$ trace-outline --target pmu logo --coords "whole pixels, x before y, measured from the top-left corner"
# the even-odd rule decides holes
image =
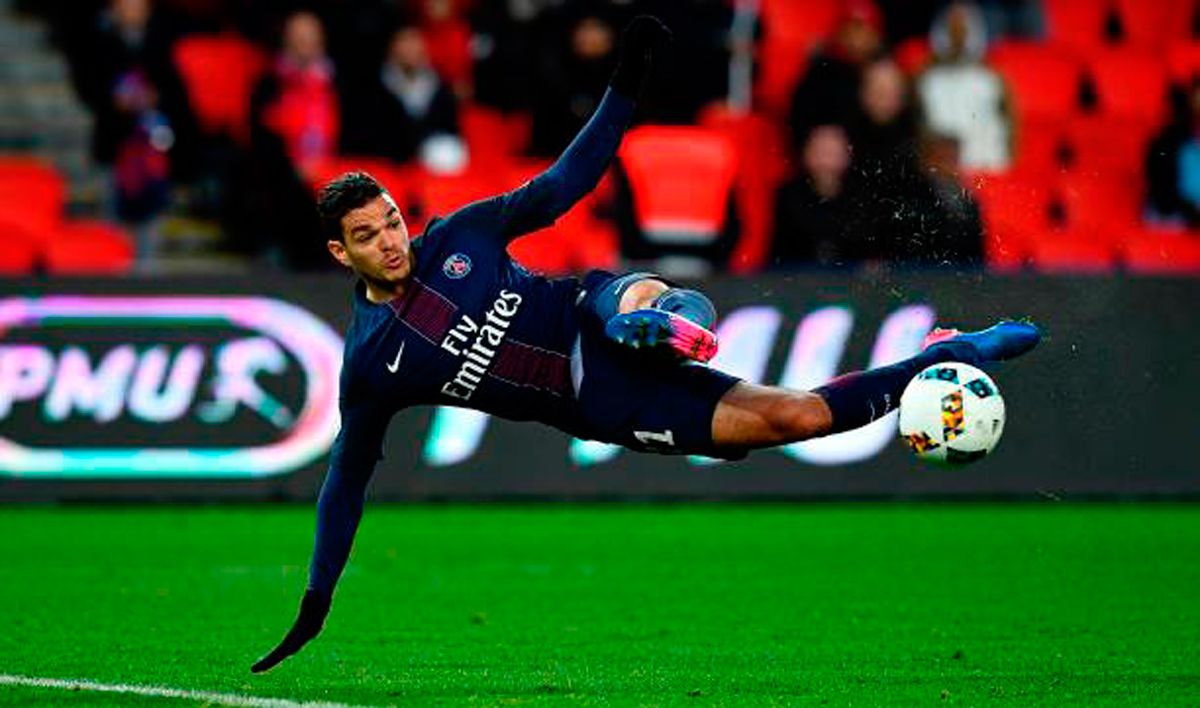
[[[805,314],[792,332],[790,346],[777,384],[794,389],[811,389],[829,381],[842,370],[884,366],[915,355],[936,320],[933,309],[924,303],[904,306],[887,315],[878,329],[869,362],[843,362],[845,350],[855,326],[855,311],[849,306],[827,306]],[[710,365],[754,383],[767,383],[768,366],[784,325],[783,313],[771,306],[753,306],[735,310],[721,321],[717,333],[722,347]],[[844,465],[871,459],[896,437],[896,411],[862,428],[816,440],[780,447],[782,454],[813,465]],[[475,455],[487,426],[488,416],[474,411],[449,407],[438,409],[423,452],[424,463],[434,467],[461,463]],[[571,463],[582,467],[608,462],[621,453],[621,447],[592,441],[572,440],[568,453]],[[703,465],[715,462],[704,458],[692,458],[692,464]]]
[[[328,325],[305,310],[278,300],[255,297],[112,297],[52,296],[0,299],[0,476],[31,478],[252,478],[283,474],[311,462],[326,452],[337,431],[337,381],[343,341]]]

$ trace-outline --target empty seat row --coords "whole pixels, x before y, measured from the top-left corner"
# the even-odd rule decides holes
[[[135,253],[132,241],[122,229],[106,222],[64,219],[65,180],[51,167],[37,160],[16,157],[0,158],[0,274],[19,275],[40,271],[61,274],[111,274],[128,272],[133,266]]]

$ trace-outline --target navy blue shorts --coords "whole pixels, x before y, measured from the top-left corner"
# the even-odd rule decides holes
[[[619,444],[634,450],[667,454],[700,454],[721,457],[738,456],[729,450],[718,450],[713,443],[711,430],[713,415],[720,400],[740,379],[699,364],[681,362],[672,356],[657,356],[655,352],[627,348],[608,339],[604,333],[604,320],[596,308],[596,299],[618,276],[602,271],[591,271],[583,280],[585,294],[580,302],[580,360],[582,372],[578,393],[583,421],[594,439]]]

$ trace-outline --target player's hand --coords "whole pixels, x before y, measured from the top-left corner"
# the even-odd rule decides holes
[[[308,589],[301,602],[299,614],[293,626],[277,647],[251,667],[252,673],[260,673],[270,669],[297,652],[320,632],[331,605],[331,596]]]
[[[672,33],[659,19],[648,15],[639,15],[629,22],[623,32],[620,43],[619,62],[610,82],[612,88],[630,98],[636,98],[649,75],[655,61],[663,55],[672,41]]]

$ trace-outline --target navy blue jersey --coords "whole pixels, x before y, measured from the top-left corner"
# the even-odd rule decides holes
[[[515,191],[471,204],[432,224],[413,242],[414,272],[402,296],[383,305],[367,301],[361,282],[355,288],[353,321],[347,334],[339,397],[343,424],[332,448],[329,469],[318,504],[317,541],[310,573],[310,588],[330,593],[344,566],[361,513],[366,485],[380,456],[387,424],[396,411],[413,405],[457,405],[516,420],[538,420],[576,435],[590,438],[572,388],[570,354],[581,329],[576,304],[580,283],[572,278],[552,280],[529,273],[507,255],[506,244],[518,236],[548,226],[596,186],[613,157],[633,111],[633,101],[610,89],[592,117],[555,165]]]

